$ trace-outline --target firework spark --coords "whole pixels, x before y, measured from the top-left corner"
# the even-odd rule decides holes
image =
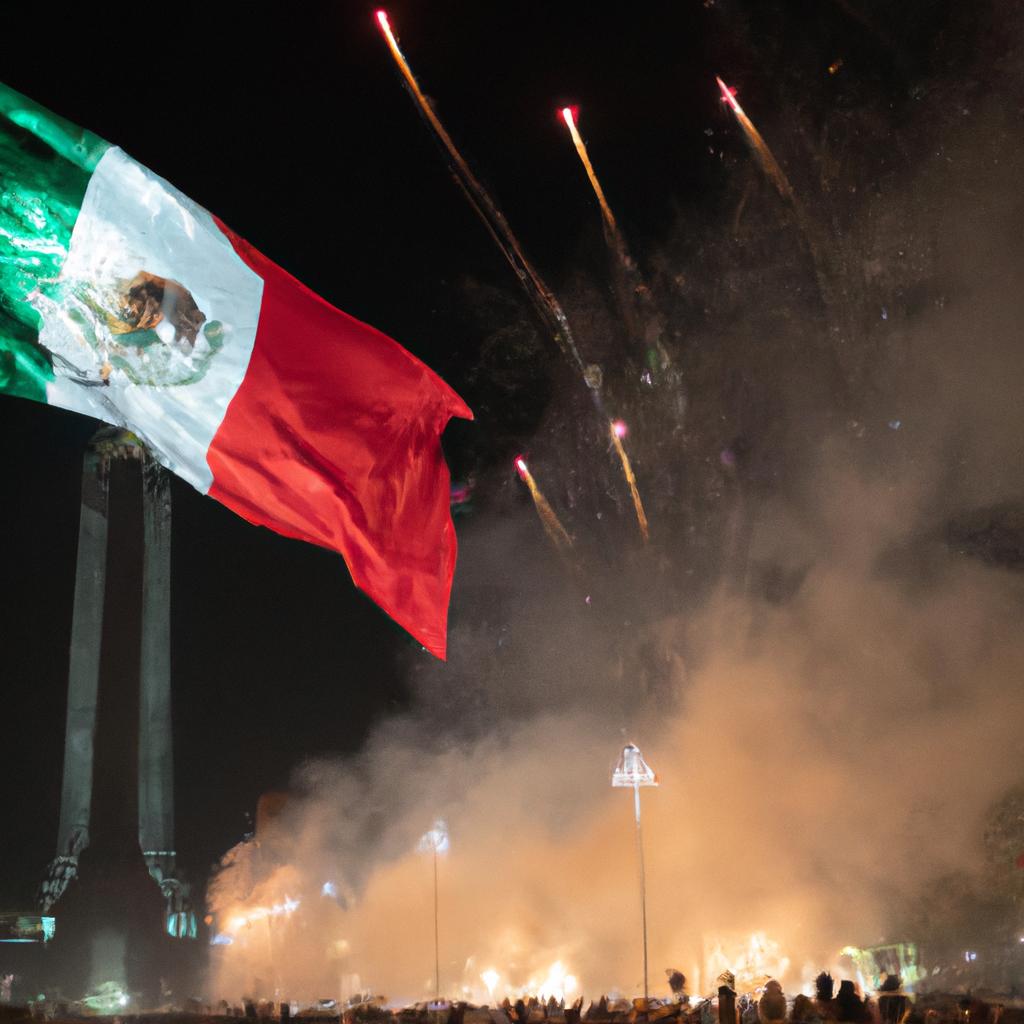
[[[580,354],[566,316],[557,298],[526,256],[504,215],[473,173],[436,114],[432,105],[422,91],[394,35],[386,12],[378,10],[376,17],[392,56],[421,115],[442,145],[447,154],[453,175],[473,208],[510,264],[541,316],[551,326],[555,340],[571,363],[586,377],[586,366]]]
[[[600,206],[605,239],[614,261],[614,286],[619,309],[630,336],[646,347],[644,325],[652,319],[650,290],[642,276],[606,199],[602,187],[590,160],[586,145],[579,132],[577,124],[578,110],[572,107],[565,107],[559,112],[568,129],[578,155]],[[670,366],[670,357],[659,340],[653,347],[657,362],[663,370]]]
[[[765,176],[769,179],[783,198],[792,203],[795,199],[791,184],[765,141],[735,98],[735,92],[726,85],[721,78],[716,76],[716,81],[721,91],[723,99],[731,108],[741,127],[752,151]]]
[[[648,522],[631,463],[623,445],[622,440],[626,432],[626,425],[620,420],[609,422],[609,433],[614,447],[619,459],[630,490],[640,531],[645,543],[649,540],[649,533]]]
[[[790,207],[812,263],[818,289],[823,301],[831,316],[849,332],[851,328],[848,319],[844,314],[840,292],[834,284],[834,273],[830,272],[828,260],[825,255],[827,248],[820,230],[808,216],[788,180],[771,151],[736,99],[734,90],[726,86],[721,78],[715,77],[724,101],[730,106],[743,130],[752,152],[762,171]],[[737,211],[736,228],[742,210]]]
[[[590,160],[586,146],[578,130],[573,109],[565,106],[560,113],[569,131],[575,147],[600,206],[606,229],[612,236],[617,238],[618,230],[615,218],[606,200],[602,187]]]
[[[518,456],[515,460],[515,467],[520,477],[527,485],[536,508],[539,517],[549,538],[561,555],[567,556],[572,547],[572,541],[569,535],[539,488],[528,467],[524,457]]]

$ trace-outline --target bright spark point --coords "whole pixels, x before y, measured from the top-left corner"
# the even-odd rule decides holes
[[[628,428],[624,421],[620,420],[613,421],[612,428],[614,433],[620,439],[626,436],[628,432]]]
[[[436,819],[433,828],[429,830],[421,837],[418,847],[421,852],[432,852],[438,854],[446,853],[450,847],[449,833],[446,822],[441,819]]]
[[[515,459],[515,466],[520,476],[525,479],[529,471],[524,458],[520,456]]]
[[[481,974],[481,979],[483,980],[488,991],[489,997],[493,999],[495,989],[500,978],[499,973],[492,968],[485,971]]]
[[[376,13],[376,17],[381,28],[386,32],[391,33],[388,17],[384,10],[378,10]]]
[[[562,109],[561,114],[566,124],[570,129],[574,127],[578,108],[569,107],[567,106]]]
[[[735,97],[736,90],[727,86],[721,78],[716,76],[716,81],[722,94],[723,101],[728,103],[736,113],[741,113],[742,109]]]

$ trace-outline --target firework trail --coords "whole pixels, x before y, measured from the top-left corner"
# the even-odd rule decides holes
[[[613,446],[620,460],[625,477],[629,486],[640,531],[645,543],[649,540],[648,522],[631,464],[622,442],[622,438],[627,433],[625,424],[620,420],[610,422],[610,435]]]
[[[724,101],[728,103],[742,128],[748,143],[763,172],[784,199],[795,204],[795,195],[788,179],[765,141],[737,101],[734,94],[717,75],[716,81],[721,91]]]
[[[392,32],[386,12],[379,10],[376,17],[392,56],[403,77],[406,88],[416,104],[420,113],[446,152],[453,175],[475,211],[508,261],[542,317],[551,327],[556,341],[568,359],[583,375],[588,387],[594,392],[595,401],[600,405],[595,385],[599,375],[585,364],[580,354],[566,316],[556,297],[527,258],[503,214],[471,170],[437,116],[430,102],[423,93]]]
[[[515,461],[515,466],[520,477],[527,485],[536,508],[539,517],[549,538],[562,556],[567,558],[572,548],[572,540],[536,483],[523,457],[519,455]]]
[[[577,111],[569,106],[559,112],[567,127],[576,150],[600,206],[605,240],[614,257],[617,274],[616,287],[619,306],[630,335],[641,343],[645,343],[644,334],[637,321],[637,305],[645,313],[650,314],[650,290],[643,279],[631,254],[624,237],[620,231],[589,157],[586,145],[579,132],[576,121]],[[663,370],[668,368],[670,361],[667,352],[659,342],[656,346],[657,361]]]
[[[541,317],[551,328],[555,339],[568,359],[581,373],[599,413],[607,418],[599,391],[602,377],[600,366],[584,364],[565,314],[557,298],[530,262],[503,214],[471,170],[437,116],[430,102],[423,93],[393,34],[386,11],[377,10],[376,18],[393,58],[403,77],[405,86],[425,121],[445,150],[454,177],[473,208],[512,267]],[[634,497],[634,505],[640,510],[638,521],[645,538],[647,529],[630,464],[620,441],[617,446],[627,482]],[[544,520],[541,502],[563,535],[568,537],[530,477],[524,476],[538,505],[538,511]]]
[[[565,106],[560,113],[567,127],[575,147],[597,199],[600,207],[606,231],[617,243],[621,242],[615,218],[606,200],[602,187],[590,160],[586,146],[578,130],[573,109]]]
[[[804,241],[812,264],[819,293],[824,304],[835,319],[845,323],[846,331],[850,328],[839,294],[833,285],[827,262],[823,255],[820,233],[807,216],[790,183],[767,144],[737,101],[733,92],[717,75],[716,81],[721,91],[723,99],[732,109],[743,131],[756,160],[764,173],[793,211],[799,231]],[[736,228],[743,207],[737,211]]]

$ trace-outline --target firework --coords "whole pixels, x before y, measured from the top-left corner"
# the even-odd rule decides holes
[[[638,314],[645,320],[651,316],[651,293],[639,270],[606,199],[602,187],[590,160],[586,145],[579,132],[577,124],[577,109],[565,106],[559,113],[568,129],[578,155],[600,206],[605,239],[613,258],[615,292],[620,311],[630,336],[644,346],[646,333],[638,319]],[[670,364],[669,355],[659,340],[655,345],[653,355],[662,369],[667,369]]]
[[[398,44],[385,11],[378,10],[376,19],[409,93],[423,118],[446,152],[453,175],[473,208],[508,261],[565,355],[581,374],[600,416],[607,417],[599,391],[602,376],[599,366],[585,364],[580,354],[567,318],[557,298],[527,258],[504,215],[473,173],[450,137],[418,83]],[[559,537],[558,544],[572,546],[568,536],[527,472],[520,471],[531,491],[542,519],[552,538]],[[628,458],[616,437],[617,447],[645,539],[647,535],[647,525]],[[619,245],[620,261],[628,271],[633,268],[623,245]]]
[[[578,130],[575,119],[575,113],[571,107],[564,107],[561,112],[562,117],[569,130],[572,140],[600,206],[601,211],[605,226],[610,235],[617,238],[618,232],[615,218],[606,200],[602,187],[590,161],[586,146]]]
[[[819,292],[826,307],[834,312],[841,307],[836,290],[831,283],[827,262],[823,255],[823,248],[819,241],[820,234],[807,216],[790,183],[771,151],[736,99],[733,91],[720,78],[716,77],[723,99],[732,109],[744,133],[751,150],[763,172],[792,210],[812,263]],[[737,211],[734,227],[735,234],[746,198]]]
[[[386,11],[378,10],[376,17],[392,56],[402,75],[406,87],[422,116],[445,150],[452,173],[471,205],[506,258],[543,319],[551,327],[554,337],[566,356],[587,380],[587,367],[580,354],[566,316],[557,298],[527,258],[504,215],[471,170],[436,114],[430,102],[423,93],[393,34]]]
[[[631,495],[640,531],[645,543],[649,540],[649,533],[648,522],[635,477],[628,455],[623,445],[622,440],[626,433],[626,425],[620,420],[609,422],[609,432],[613,446],[619,458]]]
[[[524,457],[518,456],[515,460],[515,466],[520,477],[527,485],[536,508],[539,517],[549,538],[562,556],[567,555],[572,546],[572,540],[537,485],[528,467]]]
[[[720,77],[716,77],[716,81],[721,91],[724,101],[730,106],[740,125],[751,149],[764,174],[772,183],[783,198],[790,202],[794,202],[794,193],[791,185],[767,144],[735,98],[734,91],[727,86]]]

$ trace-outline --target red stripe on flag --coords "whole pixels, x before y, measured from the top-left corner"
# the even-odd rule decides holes
[[[217,221],[243,261],[265,281],[254,350],[244,377],[206,456],[214,478],[209,494],[249,521],[342,553],[356,585],[436,656],[445,658],[447,609],[458,546],[449,510],[449,476],[439,438],[451,416],[473,418],[466,404],[436,374],[390,338],[330,305]]]

